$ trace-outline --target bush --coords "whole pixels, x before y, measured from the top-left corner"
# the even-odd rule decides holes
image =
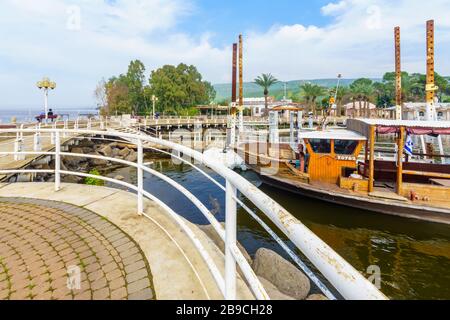
[[[103,180],[89,177],[86,177],[85,180],[85,184],[87,185],[100,186],[104,186],[104,182]],[[89,172],[90,175],[98,176],[102,176],[101,175],[97,169],[94,169]]]

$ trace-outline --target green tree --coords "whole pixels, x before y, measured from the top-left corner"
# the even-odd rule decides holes
[[[337,116],[342,116],[342,108],[346,101],[348,101],[348,100],[350,96],[350,92],[349,88],[345,86],[341,86],[336,95],[336,89],[331,90],[330,95],[334,97],[335,95],[336,97],[336,112]]]
[[[145,111],[147,108],[144,92],[145,80],[146,82],[145,73],[145,67],[143,63],[139,60],[135,60],[130,62],[127,73],[125,77],[128,88],[129,95],[129,99],[133,110],[135,114],[138,114]]]
[[[302,97],[304,98],[306,103],[309,107],[310,112],[313,112],[315,116],[317,111],[317,107],[316,103],[318,98],[323,96],[327,93],[324,87],[315,84],[307,83],[303,83],[300,88]]]
[[[158,111],[176,114],[182,113],[184,109],[189,109],[201,104],[209,104],[215,96],[215,91],[211,84],[202,80],[202,76],[197,70],[195,66],[189,66],[185,64],[179,64],[178,66],[166,65],[156,70],[152,71],[150,78],[150,92],[158,98]]]
[[[132,112],[131,105],[129,97],[129,91],[126,78],[122,75],[118,77],[112,77],[106,84],[106,97],[107,104],[105,108],[103,109],[105,114],[127,114]]]
[[[361,78],[356,80],[350,85],[350,89],[352,93],[353,99],[357,98],[359,105],[359,112],[360,112],[359,116],[370,117],[370,103],[375,93],[373,86],[373,80],[365,78]],[[354,104],[355,106],[355,101]]]
[[[269,73],[270,74],[263,74],[255,79],[254,82],[264,90],[265,104],[265,115],[267,116],[269,111],[268,108],[268,101],[269,91],[270,87],[279,82],[278,80]]]

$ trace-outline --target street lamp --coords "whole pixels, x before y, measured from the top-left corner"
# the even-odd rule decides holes
[[[56,87],[56,83],[51,81],[50,80],[48,77],[44,77],[42,80],[37,83],[37,87],[41,90],[44,90],[44,101],[45,115],[45,119],[47,123],[48,117],[48,91],[50,90],[54,90]]]
[[[158,100],[158,98],[154,95],[153,94],[151,99],[153,104],[153,119],[155,119],[156,112],[155,107],[155,105]]]

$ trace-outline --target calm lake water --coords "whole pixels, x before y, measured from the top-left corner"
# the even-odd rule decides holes
[[[370,265],[379,265],[382,273],[382,291],[392,299],[450,299],[450,226],[428,223],[382,215],[330,204],[290,194],[262,185],[256,175],[247,171],[244,176],[257,185],[266,193],[282,205],[340,254],[358,270],[364,273]],[[216,216],[220,221],[224,221],[224,193],[197,171],[186,165],[175,165],[169,160],[154,159],[153,168],[164,173],[187,188],[203,202]],[[193,223],[207,224],[206,220],[196,208],[180,193],[155,177],[148,174],[145,178],[145,188]],[[272,249],[286,256],[277,243],[241,208],[238,217],[238,238],[252,256],[258,248],[264,247]],[[136,173],[130,167],[113,172],[111,176],[120,174],[136,181]],[[207,170],[218,181],[225,184],[221,178]],[[247,205],[254,208],[248,201],[244,199]]]
[[[6,124],[11,123],[12,118],[15,118],[18,123],[25,122],[35,122],[35,117],[39,115],[43,112],[43,108],[42,110],[36,108],[24,109],[4,108],[0,108],[0,124]],[[69,117],[69,119],[76,119],[76,117],[80,115],[91,114],[98,114],[98,111],[95,110],[95,108],[87,107],[82,107],[80,108],[53,108],[54,113],[58,115],[62,115],[66,118]]]

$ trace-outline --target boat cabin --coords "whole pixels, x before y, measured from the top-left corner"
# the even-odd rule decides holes
[[[328,130],[326,131],[303,132],[299,134],[300,141],[303,141],[306,148],[305,152],[307,164],[305,170],[308,175],[311,182],[322,182],[334,184],[338,184],[342,175],[350,175],[357,170],[357,163],[358,157],[367,139],[363,136],[354,132],[346,130]]]
[[[450,121],[420,121],[398,120],[368,119],[348,119],[347,128],[364,136],[368,139],[365,157],[365,161],[359,164],[357,172],[368,180],[368,193],[372,194],[379,189],[391,189],[399,196],[412,201],[438,204],[443,207],[450,207],[450,156],[446,155],[446,146],[443,142],[450,134]],[[394,158],[377,157],[377,151],[376,140],[383,136],[390,136],[397,146],[391,152]],[[413,138],[419,142],[414,146]]]

